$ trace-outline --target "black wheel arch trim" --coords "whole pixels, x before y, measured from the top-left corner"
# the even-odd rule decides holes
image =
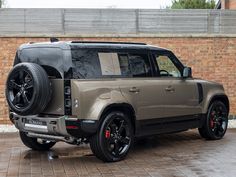
[[[128,103],[112,103],[114,104],[107,105],[103,110],[99,118],[99,126],[103,120],[104,116],[110,112],[113,111],[120,111],[129,115],[127,116],[130,116],[132,125],[133,125],[134,131],[136,131],[136,116],[135,111],[132,105]]]
[[[223,94],[216,94],[218,95],[213,95],[209,100],[207,107],[207,110],[209,108],[212,103],[216,100],[221,101],[226,104],[226,106],[228,110],[229,113],[230,109],[230,103],[227,95]]]

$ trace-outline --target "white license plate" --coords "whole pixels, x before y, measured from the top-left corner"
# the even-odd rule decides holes
[[[47,127],[46,122],[37,120],[38,119],[32,119],[30,120],[26,120],[25,123],[25,127],[30,128],[34,128],[43,129],[47,130]]]

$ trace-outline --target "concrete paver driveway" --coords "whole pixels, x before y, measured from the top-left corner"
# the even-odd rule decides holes
[[[17,133],[8,133],[0,135],[0,176],[20,176],[24,177],[31,176],[33,177],[48,176],[46,177],[55,176],[61,177],[66,176],[70,177],[81,176],[115,176],[119,177],[128,176],[162,176],[167,177],[176,176],[180,177],[185,176],[204,176],[209,177],[236,176],[236,129],[230,129],[227,133],[224,139],[217,141],[207,141],[200,138],[197,131],[190,131],[181,133],[157,136],[152,138],[144,139],[137,141],[126,159],[123,161],[115,163],[104,163],[94,157],[89,148],[89,145],[75,146],[62,143],[58,143],[50,152],[35,152],[28,149],[22,144]]]

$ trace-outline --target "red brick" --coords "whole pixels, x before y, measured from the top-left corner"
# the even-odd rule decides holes
[[[192,67],[194,77],[215,81],[219,82],[223,84],[228,95],[230,99],[231,109],[231,114],[236,115],[236,74],[235,70],[236,66],[236,38],[218,37],[220,38],[60,38],[60,40],[84,40],[107,41],[115,41],[138,42],[143,42],[171,49],[184,63],[186,65]],[[49,38],[0,38],[0,105],[6,111],[1,111],[0,116],[3,120],[0,119],[0,123],[9,123],[8,117],[8,113],[6,104],[4,96],[4,91],[6,78],[9,71],[13,62],[16,50],[20,44],[24,43],[28,43],[30,41],[49,41]]]

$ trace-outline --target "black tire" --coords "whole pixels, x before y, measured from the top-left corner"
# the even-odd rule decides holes
[[[51,85],[46,72],[40,65],[33,63],[20,63],[15,66],[10,72],[7,79],[5,92],[7,101],[9,106],[12,111],[20,115],[34,115],[42,112],[46,107],[51,98]]]
[[[90,146],[92,151],[96,157],[105,162],[114,162],[119,161],[125,158],[129,151],[132,146],[134,138],[133,127],[131,123],[130,119],[128,116],[121,112],[115,111],[116,112],[111,112],[101,119],[103,120],[96,134],[90,138]]]
[[[30,137],[27,136],[27,133],[21,131],[19,132],[21,140],[22,141],[24,145],[33,150],[38,151],[46,151],[53,147],[56,143],[57,142],[45,141],[41,141],[40,143],[39,139]]]
[[[228,124],[228,110],[226,106],[223,102],[219,101],[216,101],[212,102],[208,109],[207,115],[206,116],[202,127],[198,129],[201,136],[206,139],[209,140],[218,140],[223,138],[227,130]]]

